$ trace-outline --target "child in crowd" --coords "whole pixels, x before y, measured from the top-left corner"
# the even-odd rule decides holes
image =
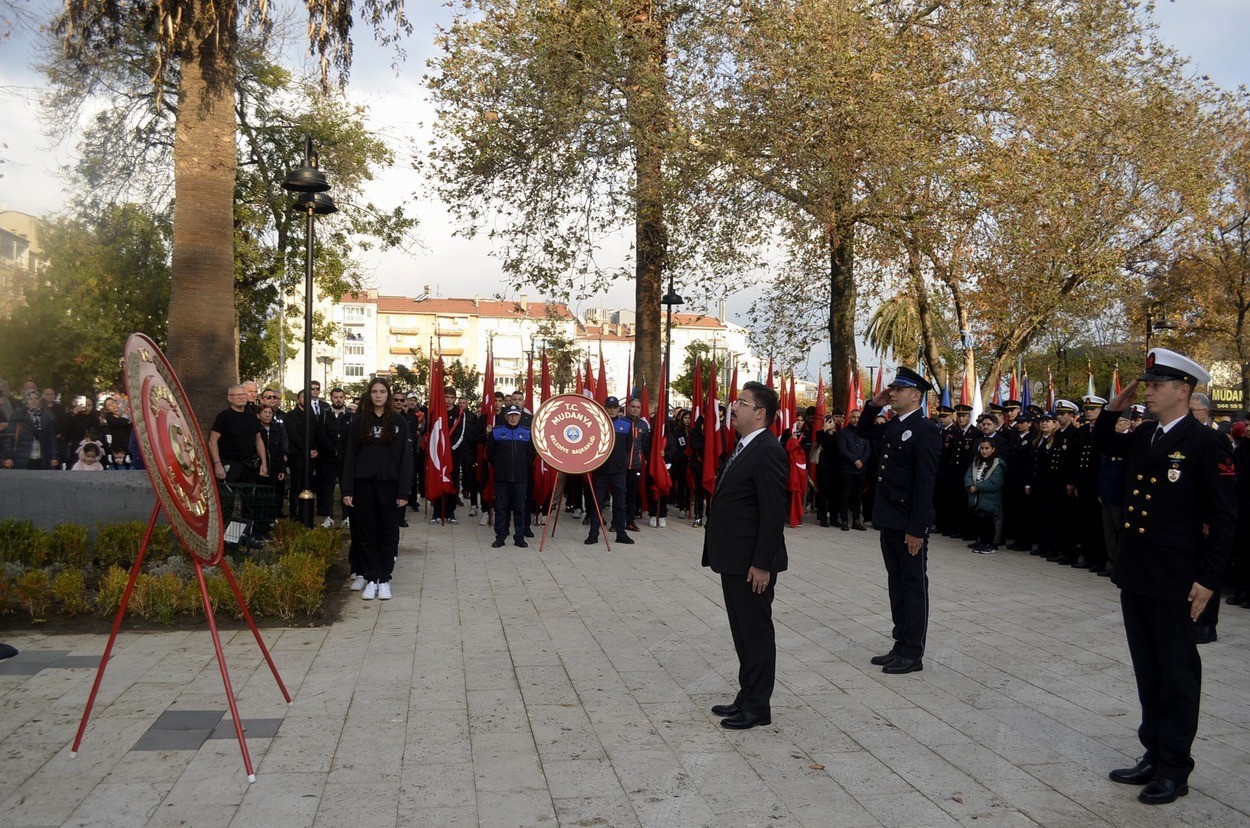
[[[77,451],[78,459],[71,469],[73,471],[103,471],[105,466],[100,462],[103,452],[99,443],[91,442],[84,442]]]

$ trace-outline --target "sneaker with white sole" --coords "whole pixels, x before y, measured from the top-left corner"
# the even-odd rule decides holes
[[[538,520],[538,524],[545,526],[548,521],[548,515],[540,515]]]
[[[327,516],[321,525],[321,528],[326,528],[326,529],[334,527],[334,521],[332,517]]]
[[[658,520],[658,528],[666,528],[667,524],[666,522],[666,518],[660,517]]]
[[[475,517],[479,515],[479,508],[476,506],[472,506],[469,511],[469,517]]]
[[[361,593],[362,599],[368,601],[373,600],[377,597],[379,589],[379,583],[371,581],[366,584]]]
[[[350,529],[350,518],[345,516],[340,525],[342,529]]]
[[[652,528],[657,528],[657,517],[651,516],[649,519],[649,526]]]
[[[436,517],[429,520],[429,525],[436,526],[441,524],[441,520]]]
[[[391,587],[389,582],[385,582],[377,585],[377,598],[380,600],[390,600],[392,597]]]
[[[480,516],[479,522],[479,526],[487,526],[489,521],[489,516],[487,512],[483,511]]]
[[[447,522],[451,525],[458,525],[459,522],[457,518],[451,517],[453,518],[449,518]]]
[[[364,589],[367,583],[364,576],[356,575],[350,586],[350,590],[355,591],[360,591]]]

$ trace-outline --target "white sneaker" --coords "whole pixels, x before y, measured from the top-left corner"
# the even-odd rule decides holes
[[[683,509],[679,511],[679,518],[684,520],[688,518],[688,516],[687,511]]]
[[[360,591],[364,589],[366,585],[366,581],[364,577],[360,575],[356,575],[350,586],[350,590],[355,591]]]
[[[458,525],[459,522],[457,518],[451,517],[453,518],[449,518],[447,522],[451,525]]]
[[[649,526],[652,528],[657,528],[657,517],[651,516],[649,519]]]
[[[377,589],[376,593],[379,600],[390,600],[392,597],[391,587],[389,582],[385,582],[377,585]]]
[[[489,522],[489,516],[487,512],[483,511],[480,516],[479,525],[482,526],[487,526]]]
[[[436,526],[441,524],[441,520],[436,517],[429,520],[429,525]]]
[[[666,518],[660,517],[658,520],[658,528],[666,528],[667,524],[666,522]]]
[[[379,589],[379,585],[377,582],[369,581],[362,591],[361,596],[364,601],[373,600],[377,597]]]
[[[350,517],[345,517],[340,525],[342,529],[350,529]]]
[[[321,525],[321,528],[326,528],[326,529],[334,527],[334,521],[332,517],[327,516]]]
[[[538,524],[544,526],[548,523],[548,519],[547,515],[540,515],[538,519]]]
[[[584,510],[580,508],[574,512],[573,517],[576,519],[582,519],[584,516]]]
[[[479,508],[476,506],[472,506],[469,511],[469,516],[474,517],[479,515]]]

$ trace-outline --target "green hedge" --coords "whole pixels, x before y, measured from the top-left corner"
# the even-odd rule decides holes
[[[47,533],[26,520],[0,519],[0,615],[26,616],[33,623],[45,623],[51,616],[70,617],[94,613],[110,619],[117,610],[147,525],[140,521],[98,526],[94,543],[89,542],[86,527],[66,523]],[[230,555],[230,568],[253,616],[292,619],[316,614],[322,606],[330,568],[346,548],[346,535],[335,529],[312,528],[285,519],[275,524],[271,541],[258,551]],[[202,598],[191,560],[179,548],[168,526],[155,527],[141,571],[137,577],[126,615],[169,625],[180,617],[195,617],[203,614]],[[206,584],[214,612],[224,611],[239,619],[244,616],[221,568],[205,568]]]

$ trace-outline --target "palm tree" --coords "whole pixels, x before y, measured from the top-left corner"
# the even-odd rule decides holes
[[[233,215],[237,157],[234,89],[240,24],[265,34],[270,28],[270,5],[260,0],[68,0],[52,27],[69,62],[89,74],[93,52],[132,36],[137,27],[150,48],[154,85],[172,84],[178,97],[173,154],[175,199],[171,257],[172,273],[167,352],[201,421],[211,421],[228,386],[238,381],[237,328],[234,301]],[[321,58],[325,79],[331,68],[345,76],[351,60],[349,33],[353,17],[352,1],[309,0],[310,38]],[[392,17],[400,34],[412,30],[403,16],[403,0],[362,0],[362,15],[379,27]]]

